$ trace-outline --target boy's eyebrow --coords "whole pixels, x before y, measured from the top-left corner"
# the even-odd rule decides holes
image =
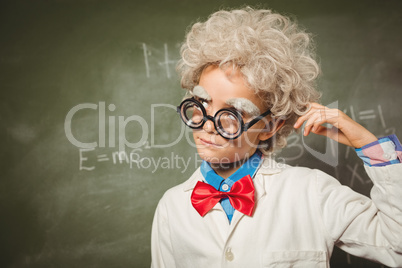
[[[203,99],[210,101],[212,99],[211,97],[205,89],[201,86],[197,85],[190,91],[192,95],[200,98]]]
[[[261,114],[260,110],[254,103],[249,100],[245,98],[231,98],[227,100],[226,99],[226,104],[232,106],[236,109],[244,112],[250,116],[257,116]],[[209,101],[212,99],[210,95],[208,93],[202,86],[198,85],[197,84],[190,92],[192,95],[206,100]]]
[[[254,103],[247,99],[243,98],[231,98],[227,100],[226,99],[226,104],[227,104],[234,107],[236,109],[242,111],[251,116],[257,116],[261,114],[261,112],[260,110]]]

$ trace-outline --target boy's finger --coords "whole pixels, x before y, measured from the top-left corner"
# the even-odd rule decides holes
[[[310,116],[306,122],[304,129],[304,135],[307,136],[310,132],[312,127],[314,126],[315,122],[319,122],[320,120],[321,115],[318,113],[314,113],[314,114]]]
[[[310,107],[310,110],[305,114],[299,117],[295,124],[294,123],[294,128],[298,128],[307,120],[316,112],[316,109],[312,107]]]

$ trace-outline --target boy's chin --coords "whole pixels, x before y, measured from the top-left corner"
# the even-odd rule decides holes
[[[216,154],[209,154],[204,151],[198,151],[199,156],[205,161],[212,164],[227,164],[231,162],[233,162],[230,158],[223,156],[219,156]]]
[[[242,159],[239,156],[229,155],[228,156],[222,155],[212,152],[211,153],[207,152],[204,150],[198,150],[198,153],[201,158],[202,159],[207,162],[214,165],[215,165],[225,166],[230,165],[237,162]]]

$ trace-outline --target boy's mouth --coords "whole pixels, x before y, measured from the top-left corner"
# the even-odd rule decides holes
[[[203,145],[211,147],[222,148],[223,148],[223,146],[212,142],[201,138],[199,138],[199,139]]]

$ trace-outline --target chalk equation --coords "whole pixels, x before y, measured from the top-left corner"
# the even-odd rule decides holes
[[[345,109],[344,108],[343,112],[349,115],[354,121],[359,122],[360,122],[368,120],[374,120],[378,119],[381,126],[385,134],[388,135],[395,134],[396,128],[394,127],[387,127],[384,117],[382,107],[381,105],[377,105],[376,109],[370,109],[359,111],[358,110],[357,115],[356,117],[356,112],[354,107],[352,105]]]
[[[154,156],[146,154],[144,156],[144,148],[138,148],[134,149],[128,153],[125,151],[114,151],[107,153],[97,153],[97,148],[79,148],[79,170],[92,171],[102,163],[109,163],[116,166],[123,166],[130,169],[143,170],[153,173],[161,170],[170,169],[175,169],[183,173],[187,171],[189,167],[196,168],[201,164],[202,160],[195,153],[194,157],[185,157],[172,152],[167,156]]]
[[[371,131],[375,136],[379,137],[395,134],[397,129],[394,127],[388,127],[385,120],[383,113],[382,107],[381,105],[377,105],[376,109],[369,109],[356,112],[354,107],[352,105],[348,107],[350,108],[346,108],[342,111],[347,114],[355,121],[359,123],[363,123],[367,121],[374,121],[376,125],[381,127],[375,131]],[[347,146],[345,154],[345,159],[348,159],[350,152],[353,148]]]

